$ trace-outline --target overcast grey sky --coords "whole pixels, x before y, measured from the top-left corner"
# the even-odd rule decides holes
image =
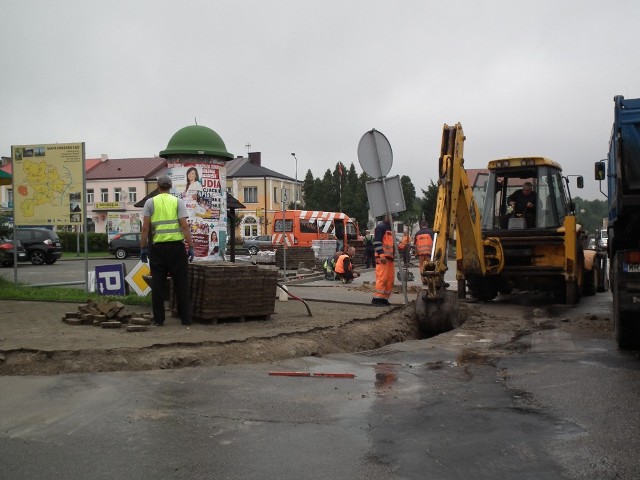
[[[361,136],[373,127],[385,134],[393,147],[394,162],[390,175],[410,175],[419,194],[436,177],[442,125],[461,122],[466,135],[465,156],[468,168],[483,168],[490,159],[506,156],[541,155],[560,161],[566,174],[584,174],[587,190],[571,192],[590,199],[601,198],[593,177],[593,163],[606,155],[613,114],[613,96],[640,97],[640,62],[638,58],[640,1],[551,0],[403,1],[207,0],[197,1],[125,0],[120,1],[0,0],[0,66],[0,155],[10,156],[10,145],[85,141],[88,159],[107,154],[112,158],[158,155],[175,131],[196,121],[218,132],[233,155],[246,155],[248,142],[252,151],[262,151],[263,165],[294,178],[296,166],[290,152],[297,153],[299,180],[310,169],[317,178],[340,161],[361,171],[356,150]]]

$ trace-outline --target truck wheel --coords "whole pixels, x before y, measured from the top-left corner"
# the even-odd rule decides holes
[[[608,280],[608,273],[607,256],[603,255],[597,259],[600,266],[599,277],[597,283],[597,292],[604,292],[609,289]]]
[[[618,282],[612,282],[613,300],[613,313],[615,333],[615,338],[619,348],[623,350],[637,349],[640,348],[640,323],[637,318],[634,319],[630,313],[621,310],[619,302],[619,295]],[[617,254],[614,260],[612,267],[616,273],[620,271],[621,254]]]

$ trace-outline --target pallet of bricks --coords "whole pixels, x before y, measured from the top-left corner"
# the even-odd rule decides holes
[[[307,268],[311,269],[314,268],[315,260],[315,256],[311,247],[288,247],[286,250],[286,269],[291,270],[298,269],[301,263]],[[281,245],[276,248],[275,265],[280,269],[285,269],[284,260],[285,254],[282,246]]]
[[[277,285],[277,271],[273,268],[250,265],[241,265],[225,262],[198,262],[189,264],[189,281],[191,296],[192,317],[194,321],[209,322],[216,322],[226,320],[232,320],[241,321],[253,319],[269,319],[271,314],[275,313],[275,304]],[[171,295],[171,309],[176,308],[174,295]]]

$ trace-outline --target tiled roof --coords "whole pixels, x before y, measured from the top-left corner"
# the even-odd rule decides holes
[[[256,165],[250,162],[248,158],[239,157],[227,162],[227,178],[242,177],[246,178],[267,177],[291,181],[295,181],[295,179],[261,166]]]
[[[158,172],[166,167],[167,163],[166,159],[157,157],[151,158],[108,159],[99,163],[87,171],[86,176],[87,180],[98,180],[139,178],[155,178]]]
[[[89,171],[92,168],[97,165],[101,162],[101,159],[85,159],[85,171]]]

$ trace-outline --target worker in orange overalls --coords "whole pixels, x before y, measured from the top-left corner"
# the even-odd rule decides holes
[[[414,241],[415,251],[419,261],[419,268],[421,274],[423,271],[424,265],[430,258],[433,245],[433,231],[429,228],[427,220],[420,221],[420,230],[416,233]],[[422,278],[423,285],[426,279]]]
[[[378,306],[390,306],[389,299],[393,289],[394,279],[394,246],[393,233],[390,216],[386,214],[384,220],[378,223],[375,229],[374,236],[374,243],[376,263],[376,283],[373,298],[371,304]]]
[[[403,232],[403,236],[401,240],[398,245],[403,263],[406,268],[409,265],[411,257],[411,239],[409,233],[409,228],[404,226]]]
[[[353,279],[358,277],[361,275],[356,271],[354,269],[353,260],[356,252],[355,247],[349,246],[346,253],[341,254],[336,262],[335,266],[335,270],[336,278],[340,279],[344,283],[349,283],[353,281]]]

